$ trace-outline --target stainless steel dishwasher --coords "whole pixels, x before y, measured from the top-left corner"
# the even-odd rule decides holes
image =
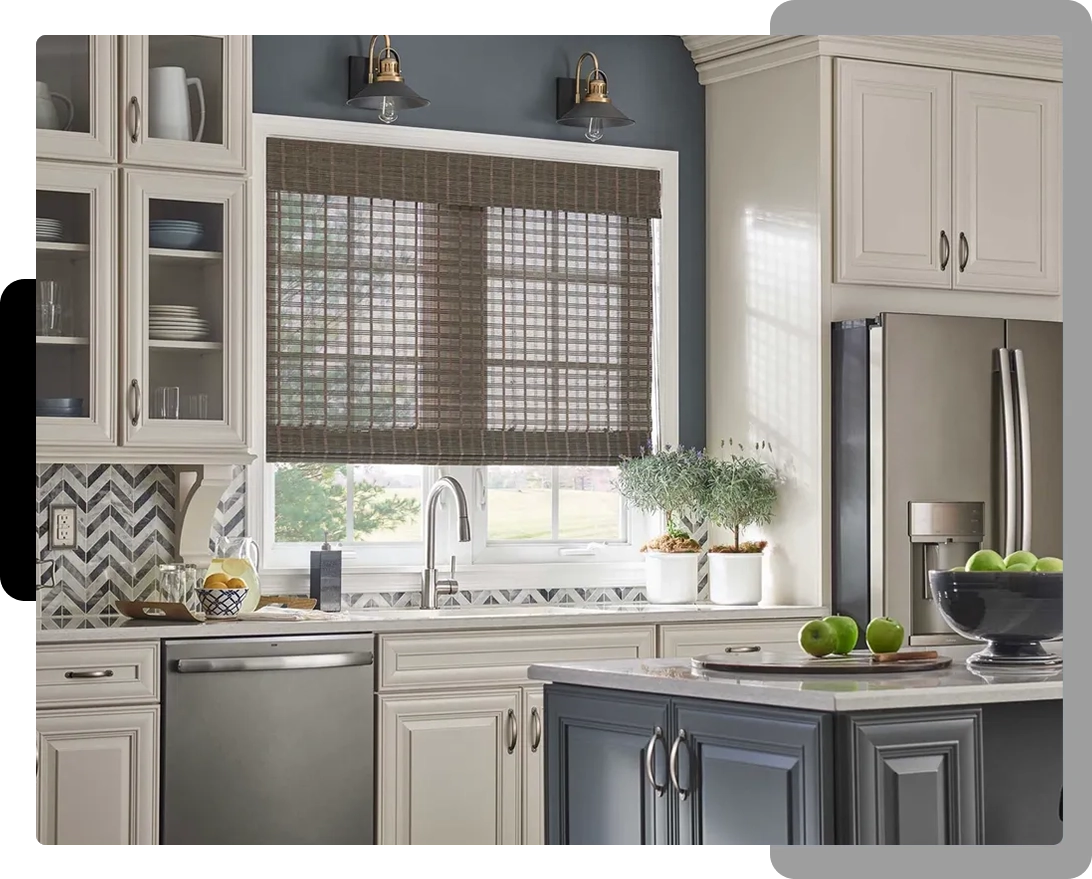
[[[231,638],[164,642],[162,838],[163,844],[373,844],[374,781],[374,636],[367,635],[272,638]]]

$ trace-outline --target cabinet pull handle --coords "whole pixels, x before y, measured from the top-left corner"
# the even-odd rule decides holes
[[[959,271],[963,272],[967,265],[969,258],[969,243],[967,238],[962,231],[960,234],[960,256]]]
[[[950,256],[950,243],[946,232],[942,230],[940,234],[941,242],[940,259],[941,257],[940,267],[941,271],[946,270]]]
[[[531,727],[532,731],[531,752],[536,753],[541,743],[542,727],[540,714],[537,707],[531,708]]]
[[[663,732],[661,728],[657,726],[654,730],[652,735],[646,747],[645,766],[646,778],[657,796],[662,797],[666,791],[667,784],[658,784],[655,779],[654,758],[656,745],[658,741],[663,741]]]
[[[130,110],[129,117],[130,141],[135,144],[139,141],[142,122],[142,113],[139,100],[136,96],[132,96],[129,103]]]
[[[133,427],[137,426],[139,422],[141,414],[141,394],[139,384],[137,379],[133,379],[130,386],[131,392],[131,416],[130,420]]]
[[[108,678],[113,676],[114,672],[109,669],[104,670],[74,671],[67,671],[64,675],[66,679],[95,679]]]
[[[690,790],[682,788],[678,779],[678,756],[680,747],[684,742],[686,737],[686,733],[684,729],[679,729],[677,736],[673,744],[670,752],[668,764],[670,780],[677,791],[681,801],[685,801],[690,795]]]
[[[509,739],[507,749],[508,754],[514,753],[517,743],[518,734],[516,724],[516,714],[513,709],[509,709],[507,713],[507,722]]]

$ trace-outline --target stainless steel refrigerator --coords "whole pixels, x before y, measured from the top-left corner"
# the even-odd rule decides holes
[[[861,629],[874,616],[889,615],[904,623],[911,645],[965,643],[944,625],[929,596],[927,570],[960,566],[975,549],[990,548],[1004,555],[1021,548],[1042,556],[1062,556],[1062,327],[1060,323],[885,313],[874,320],[835,323],[832,334],[833,528],[833,602],[835,611],[855,617]]]

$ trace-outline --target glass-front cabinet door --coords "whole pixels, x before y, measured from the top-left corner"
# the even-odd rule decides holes
[[[117,155],[117,71],[116,36],[61,35],[42,35],[36,42],[36,102],[37,158],[114,162]]]
[[[125,445],[200,449],[210,452],[231,452],[246,448],[243,384],[245,280],[245,183],[229,178],[159,172],[123,171],[125,280],[122,299],[124,410],[122,421]]]
[[[64,165],[37,163],[36,198],[36,441],[39,452],[64,446],[112,446],[116,444],[117,287],[116,279],[117,171],[107,167]]]
[[[140,35],[123,37],[123,97],[121,138],[124,163],[210,171],[245,170],[248,146],[247,123],[251,98],[249,40],[243,36],[205,35]]]

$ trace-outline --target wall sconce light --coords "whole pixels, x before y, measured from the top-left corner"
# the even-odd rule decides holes
[[[400,71],[400,59],[396,51],[392,48],[389,35],[383,35],[385,45],[376,57],[373,51],[379,36],[371,36],[368,58],[349,56],[349,99],[346,105],[356,108],[378,110],[380,121],[389,124],[395,122],[399,110],[424,107],[430,103],[406,85]]]
[[[559,78],[557,82],[557,120],[559,124],[585,128],[585,138],[593,143],[602,139],[603,128],[630,125],[634,122],[614,106],[609,98],[607,78],[600,68],[595,53],[585,52],[578,60],[575,79]],[[594,66],[585,83],[581,84],[581,67],[586,58],[591,59]],[[583,96],[581,85],[585,86]]]

